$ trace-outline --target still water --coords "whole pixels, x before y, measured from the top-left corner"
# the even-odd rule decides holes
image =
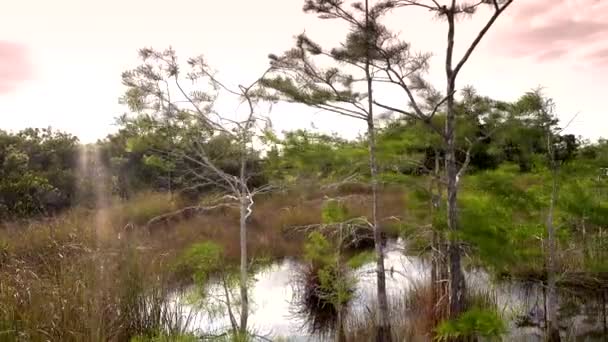
[[[325,341],[320,336],[309,336],[306,324],[296,314],[293,306],[294,298],[294,280],[301,264],[298,260],[287,259],[275,263],[256,274],[250,289],[250,312],[248,326],[260,336],[264,336],[271,340],[294,341]],[[493,283],[485,271],[478,270],[466,272],[467,284],[468,288],[482,290],[493,295],[500,311],[509,324],[509,334],[505,337],[505,341],[537,342],[543,340],[542,329],[544,322],[544,296],[542,285],[535,283],[507,282]],[[601,314],[596,298],[580,298],[567,291],[561,291],[560,305],[561,319],[561,333],[566,341],[606,341],[607,336],[601,336],[605,319]],[[208,295],[203,306],[192,304],[192,293],[197,291],[195,287],[174,295],[174,300],[190,317],[189,329],[203,333],[226,331],[230,326],[230,321],[222,303],[225,299],[225,288],[218,283],[209,286],[205,291]],[[387,243],[385,266],[387,273],[386,281],[389,298],[403,298],[407,295],[409,287],[427,280],[430,265],[421,258],[403,255],[403,241],[397,240]],[[364,313],[374,302],[376,290],[375,263],[369,263],[357,270],[358,283],[353,302],[350,306],[348,316]],[[523,315],[532,316],[531,311],[536,313],[536,326],[520,327],[516,323]],[[238,320],[238,303],[232,303],[235,311]],[[595,331],[595,337],[588,336]]]

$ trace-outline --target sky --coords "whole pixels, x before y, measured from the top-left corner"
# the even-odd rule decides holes
[[[338,22],[318,19],[301,11],[303,0],[104,0],[20,0],[4,4],[0,18],[0,129],[15,131],[27,127],[51,127],[77,135],[84,142],[92,142],[116,130],[114,119],[128,110],[117,102],[125,90],[121,83],[121,73],[138,65],[137,50],[143,47],[165,48],[171,45],[183,60],[203,53],[221,78],[231,84],[250,83],[268,67],[268,53],[280,53],[293,46],[294,36],[304,31],[312,38],[329,47],[339,43],[347,28]],[[564,123],[576,116],[566,131],[594,140],[607,135],[608,111],[602,100],[608,95],[608,0],[516,0],[497,22],[459,76],[458,86],[473,85],[481,94],[504,100],[513,100],[528,90],[541,86],[557,102],[557,114]],[[397,32],[417,50],[434,53],[429,78],[438,87],[444,87],[442,71],[446,26],[427,11],[419,9],[396,10],[387,20],[387,25]],[[273,107],[271,118],[276,129],[315,128],[353,138],[363,127],[363,123],[336,117],[300,106],[281,104]],[[457,58],[488,17],[489,12],[482,11],[469,19],[461,19],[456,31]]]

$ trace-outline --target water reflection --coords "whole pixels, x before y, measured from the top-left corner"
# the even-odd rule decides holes
[[[277,263],[255,275],[255,281],[250,290],[251,310],[249,325],[258,335],[287,338],[291,341],[320,341],[331,340],[331,334],[327,337],[309,336],[310,327],[306,326],[307,321],[297,314],[301,308],[294,307],[295,298],[294,283],[302,267],[300,262],[288,259]],[[498,308],[509,321],[509,335],[505,340],[528,342],[543,340],[544,315],[524,324],[532,310],[540,310],[544,314],[545,298],[542,285],[530,282],[502,282],[498,284],[493,283],[487,273],[480,270],[466,272],[468,288],[472,290],[482,290],[493,295]],[[588,291],[565,290],[560,291],[560,321],[563,335],[566,341],[605,341],[605,318],[603,314],[606,309],[604,299],[591,296]],[[414,284],[428,280],[429,264],[420,258],[404,255],[402,241],[388,242],[386,255],[387,287],[389,298],[403,298]],[[348,311],[347,316],[360,315],[371,309],[375,301],[376,289],[375,263],[370,263],[357,270],[358,285]],[[209,307],[197,309],[193,306],[187,305],[195,310],[190,329],[207,333],[211,331],[224,331],[230,327],[230,320],[224,312],[211,313]],[[217,283],[206,289],[210,294],[209,299],[223,300],[224,288]],[[183,292],[175,298],[183,303],[185,296]]]

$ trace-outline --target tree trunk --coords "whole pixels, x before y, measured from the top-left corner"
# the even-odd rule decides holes
[[[447,223],[449,231],[452,235],[449,240],[448,250],[449,276],[450,274],[449,288],[450,292],[449,301],[450,318],[454,319],[460,315],[465,309],[465,293],[466,289],[464,275],[461,268],[461,256],[460,243],[456,235],[458,228],[458,211],[457,206],[458,184],[458,168],[456,158],[456,120],[454,106],[455,80],[456,76],[453,69],[452,64],[455,30],[455,1],[452,1],[451,7],[447,14],[449,27],[448,36],[448,44],[446,58],[446,68],[447,88],[445,135],[446,151],[445,164],[447,180]]]
[[[543,298],[543,307],[544,313],[543,317],[544,327],[546,329],[548,325],[547,324],[547,296],[546,285],[544,281],[540,284],[542,284]]]
[[[246,217],[247,203],[245,199],[243,199],[241,204],[240,213],[240,247],[241,251],[240,270],[240,284],[241,304],[240,333],[243,337],[247,332],[248,310],[248,303],[247,282],[248,278],[247,251],[246,228]]]
[[[445,163],[447,178],[447,225],[449,230],[452,235],[449,240],[448,250],[448,254],[450,278],[450,318],[456,318],[465,308],[465,293],[466,289],[464,275],[461,266],[461,254],[460,243],[456,234],[458,230],[458,211],[457,206],[458,184],[458,168],[456,158],[455,125],[454,100],[453,96],[449,96],[447,101],[446,134],[446,159]],[[452,79],[448,86],[448,91],[451,95],[454,91],[454,83]]]
[[[432,298],[431,302],[435,304],[435,308],[433,311],[433,319],[432,326],[434,326],[438,323],[439,309],[438,305],[436,305],[439,301],[440,297],[439,284],[439,262],[440,262],[438,233],[433,226],[432,229],[432,245],[433,251],[432,250],[431,278],[431,292]]]
[[[224,292],[224,294],[226,298],[226,305],[228,314],[234,334],[236,335],[238,332],[238,326],[234,315],[232,310],[232,306],[230,296],[231,296],[229,288],[228,289],[229,286],[225,278],[225,274],[221,274],[221,282]]]
[[[434,327],[441,321],[447,318],[447,306],[448,302],[445,300],[449,297],[448,293],[447,280],[449,276],[447,266],[445,242],[441,232],[437,231],[436,227],[432,226],[432,241],[433,247],[431,277],[431,286],[432,302],[434,305],[432,313],[432,327]],[[435,161],[433,178],[430,187],[430,193],[431,199],[429,209],[431,220],[439,209],[442,196],[440,174],[440,161],[439,152],[435,149],[434,156]]]
[[[552,180],[552,190],[549,209],[547,219],[548,246],[547,279],[547,294],[548,298],[547,303],[547,322],[548,342],[556,342],[560,341],[559,329],[557,316],[558,302],[558,298],[556,284],[556,250],[557,248],[553,218],[555,204],[557,196],[557,166],[552,164],[553,169]],[[550,151],[552,160],[550,161],[555,165],[555,162],[551,151]]]
[[[343,319],[343,311],[342,307],[339,307],[337,313],[337,323],[335,335],[335,342],[346,342],[346,337]]]
[[[337,314],[336,321],[335,342],[346,342],[346,337],[344,325],[344,306],[341,300],[340,296],[338,296],[335,306]],[[342,245],[344,240],[343,233],[344,228],[343,224],[340,224],[338,237],[337,246],[338,255],[336,259],[337,275],[337,281],[341,283],[343,282],[342,265]]]
[[[240,283],[241,305],[240,330],[240,336],[245,337],[247,333],[247,326],[249,306],[247,289],[248,283],[247,237],[247,225],[246,221],[248,216],[248,208],[251,200],[248,195],[245,173],[246,162],[245,157],[242,157],[241,164],[240,183],[241,181],[240,212]]]
[[[368,123],[368,131],[369,147],[372,197],[372,219],[376,257],[377,287],[378,315],[377,316],[378,320],[376,330],[376,341],[381,342],[391,341],[390,324],[388,312],[388,303],[386,289],[386,285],[384,261],[384,253],[382,239],[382,231],[378,221],[378,187],[377,174],[375,136],[375,128],[371,119]]]
[[[378,307],[376,331],[376,342],[390,342],[392,339],[389,317],[388,301],[386,290],[386,280],[384,262],[384,253],[382,239],[382,231],[378,221],[378,190],[375,131],[373,109],[373,88],[372,90],[373,77],[371,73],[371,58],[370,54],[373,44],[371,35],[369,33],[369,1],[365,0],[365,10],[366,16],[365,21],[366,37],[367,39],[365,72],[366,76],[368,97],[367,129],[369,149],[369,154],[370,172],[372,192],[372,220],[374,237],[374,241],[377,263],[376,269],[377,275],[377,297]]]
[[[608,336],[608,318],[607,305],[606,307],[607,301],[607,294],[606,290],[602,290],[602,308],[603,324],[603,328],[604,336]]]

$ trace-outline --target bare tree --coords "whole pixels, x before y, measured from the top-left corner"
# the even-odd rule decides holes
[[[246,86],[240,85],[233,90],[216,78],[201,55],[188,61],[191,70],[184,76],[196,86],[198,82],[206,82],[208,88],[202,91],[198,89],[190,90],[183,84],[183,78],[176,54],[171,48],[161,52],[146,48],[139,51],[144,64],[133,70],[123,73],[123,82],[128,88],[125,100],[135,112],[151,112],[177,124],[198,124],[201,128],[201,135],[192,139],[192,148],[187,151],[177,150],[165,151],[168,156],[180,162],[185,167],[184,173],[195,180],[195,187],[210,187],[223,193],[222,200],[231,200],[236,202],[240,212],[240,323],[236,321],[231,309],[228,310],[234,335],[246,337],[249,308],[247,288],[248,279],[247,220],[252,214],[255,196],[270,190],[270,185],[254,188],[249,184],[253,174],[248,168],[248,164],[255,155],[252,145],[255,134],[266,119],[258,114],[257,105],[263,94],[258,86],[261,78]],[[209,151],[206,144],[209,140],[219,136],[227,137],[230,143],[237,147],[238,172],[234,174],[225,171],[218,160],[211,155],[219,151]],[[220,114],[216,109],[216,101],[221,94],[238,97],[246,106],[245,114],[234,118]]]

